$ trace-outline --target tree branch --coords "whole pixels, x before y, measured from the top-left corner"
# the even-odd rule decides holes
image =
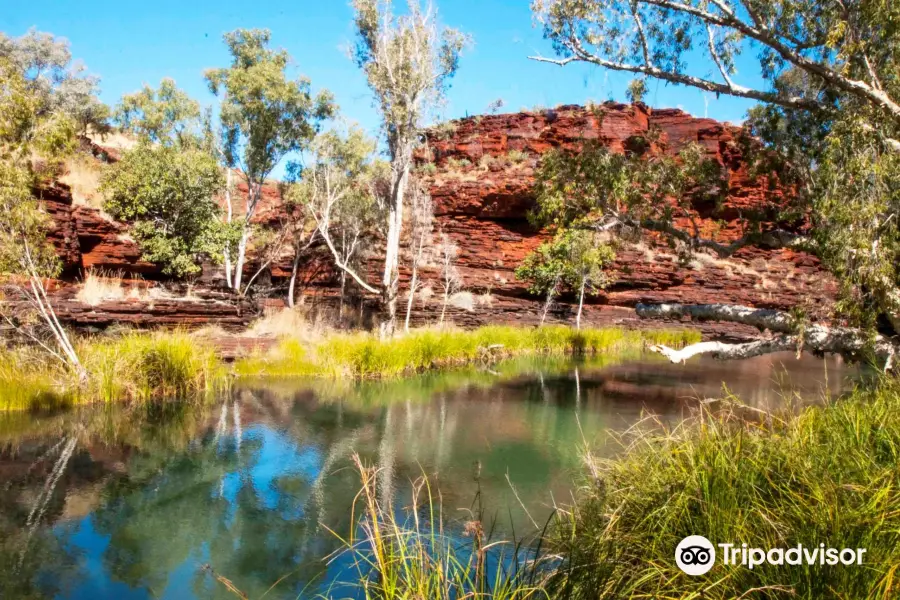
[[[696,320],[710,320],[745,324],[779,333],[777,336],[738,344],[730,344],[714,341],[697,343],[678,350],[661,345],[649,346],[650,350],[661,354],[674,363],[683,362],[694,356],[708,354],[723,359],[742,359],[777,352],[806,350],[818,354],[839,354],[853,360],[859,360],[871,355],[880,362],[885,371],[891,370],[897,353],[900,349],[894,341],[880,335],[870,335],[858,329],[812,324],[799,331],[799,325],[794,318],[786,313],[775,310],[726,305],[689,305],[673,304],[653,305],[637,304],[635,311],[642,318],[680,318],[687,315]]]

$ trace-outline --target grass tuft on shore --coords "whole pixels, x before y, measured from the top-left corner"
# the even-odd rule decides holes
[[[316,342],[306,342],[293,338],[284,339],[266,353],[258,353],[237,362],[235,369],[237,376],[289,378],[312,377],[392,378],[436,368],[526,354],[562,355],[567,354],[593,354],[641,348],[646,343],[659,343],[662,339],[669,345],[677,347],[699,341],[700,333],[692,330],[630,331],[619,328],[585,329],[580,331],[566,326],[550,326],[535,328],[504,326],[487,326],[472,330],[425,328],[384,341],[372,333],[334,334]]]
[[[734,410],[711,413],[706,410],[671,431],[658,426],[628,433],[622,440],[624,450],[616,459],[588,459],[588,475],[572,509],[564,512],[552,538],[551,551],[566,556],[566,564],[554,578],[550,594],[566,598],[699,597],[715,599],[747,597],[747,590],[755,590],[753,598],[896,598],[900,589],[900,380],[887,379],[873,389],[855,391],[849,397],[825,406],[812,406],[792,415],[771,415],[749,421]],[[691,577],[678,570],[673,555],[679,541],[689,535],[705,535],[713,544],[730,543],[758,548],[826,547],[867,549],[863,566],[798,565],[742,567],[725,566],[718,555],[713,569],[705,576]]]
[[[227,387],[229,380],[228,368],[219,360],[213,348],[183,331],[150,333],[129,333],[113,340],[91,340],[82,344],[80,354],[84,358],[89,374],[88,395],[94,399],[109,402],[124,400],[143,402],[155,398],[195,399],[207,397]]]
[[[228,387],[230,380],[228,369],[218,358],[213,347],[183,332],[130,333],[114,338],[84,338],[77,343],[77,351],[88,373],[87,383],[80,383],[58,362],[36,349],[22,348],[0,352],[0,410],[30,410],[53,409],[87,402],[148,401],[154,398],[189,400],[202,399]]]

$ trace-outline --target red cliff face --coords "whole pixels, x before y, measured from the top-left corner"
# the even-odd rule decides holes
[[[523,113],[469,118],[429,134],[429,151],[420,156],[420,163],[434,163],[425,170],[439,225],[460,247],[459,266],[466,288],[491,293],[474,312],[453,315],[469,322],[491,320],[534,322],[540,305],[513,273],[527,254],[547,237],[528,226],[526,214],[533,205],[532,184],[541,155],[553,147],[577,150],[583,140],[599,140],[615,151],[624,151],[646,139],[652,127],[661,133],[650,152],[676,153],[689,143],[697,143],[728,171],[728,195],[722,207],[696,206],[694,212],[705,234],[726,242],[742,235],[740,215],[750,209],[775,216],[783,199],[780,192],[769,190],[767,182],[750,178],[736,141],[740,128],[710,120],[696,118],[676,109],[651,110],[640,105],[607,104],[592,110],[572,105],[538,113]],[[703,254],[684,267],[666,246],[651,238],[638,246],[620,251],[615,266],[615,282],[607,291],[589,300],[587,319],[598,323],[630,317],[631,311],[620,310],[640,302],[735,303],[785,309],[806,302],[812,314],[824,315],[830,310],[836,287],[814,256],[799,252],[746,247],[727,260]],[[560,318],[566,318],[572,307],[562,306]]]
[[[460,296],[448,312],[454,323],[471,325],[488,322],[536,323],[542,300],[529,295],[525,285],[515,279],[514,270],[546,236],[529,226],[526,215],[535,202],[531,191],[541,155],[554,147],[576,150],[584,139],[598,140],[619,152],[643,143],[652,127],[661,133],[649,151],[674,153],[690,142],[698,143],[728,170],[727,200],[720,207],[694,206],[704,233],[725,242],[742,234],[740,216],[748,210],[776,212],[782,196],[748,175],[736,139],[740,129],[708,119],[698,119],[676,109],[651,110],[640,105],[607,104],[593,110],[569,105],[538,113],[522,113],[468,118],[428,133],[428,150],[418,156],[419,170],[434,201],[437,226],[459,246],[458,266],[467,295]],[[614,284],[606,291],[587,300],[585,318],[589,323],[636,322],[632,308],[638,302],[734,303],[786,309],[801,303],[813,315],[826,315],[831,308],[836,286],[813,256],[799,252],[746,247],[727,260],[701,254],[689,265],[681,265],[667,246],[650,237],[643,244],[620,251],[615,266]],[[112,222],[95,209],[73,205],[64,185],[44,192],[46,204],[57,225],[52,238],[71,275],[91,267],[161,279],[158,269],[140,260],[140,252],[123,225]],[[321,298],[333,298],[337,279],[325,253],[321,253],[305,263],[300,292]],[[440,310],[440,282],[435,269],[425,269],[424,284],[436,293],[416,300],[414,319],[418,324],[432,322]],[[282,209],[279,189],[267,185],[255,222],[276,224]],[[162,317],[149,310],[129,309],[127,319],[137,322],[178,322],[181,314],[170,306]],[[188,323],[226,318],[218,296],[208,314],[194,307],[183,316]],[[271,267],[271,279],[276,285],[289,277],[290,255]],[[572,299],[563,297],[554,318],[565,320],[573,317]],[[74,308],[69,311],[77,322],[104,322]],[[207,288],[214,284],[218,269],[207,267],[203,281]],[[376,255],[369,263],[371,280],[378,281],[379,259]],[[115,321],[116,307],[103,307],[108,318]],[[708,326],[709,332],[739,331]],[[235,203],[238,213],[243,213],[240,198]],[[404,284],[410,274],[401,272]]]

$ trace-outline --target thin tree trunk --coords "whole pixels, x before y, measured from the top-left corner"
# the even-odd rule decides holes
[[[583,304],[585,291],[586,280],[582,279],[580,290],[579,299],[579,303],[577,315],[576,320],[576,329],[581,330],[581,320],[583,308]]]
[[[243,271],[246,260],[246,252],[251,233],[251,221],[256,209],[261,191],[261,184],[254,184],[248,181],[248,197],[247,210],[244,220],[241,238],[238,247],[238,252],[233,281],[233,288],[240,293],[243,276]]]
[[[345,299],[346,276],[346,272],[342,270],[341,273],[340,294],[339,303],[339,322],[342,322],[343,318]]]
[[[558,283],[554,283],[554,285],[548,290],[541,317],[540,325],[543,326],[550,309],[556,290]]]
[[[289,308],[295,308],[295,289],[301,254],[300,248],[295,248],[295,255],[292,266],[292,271],[288,290],[287,301]]]
[[[418,270],[415,261],[412,268],[412,274],[410,284],[409,295],[407,303],[406,313],[404,327],[404,332],[409,332],[409,328],[411,312],[418,283]]]
[[[233,213],[231,189],[232,189],[232,171],[230,167],[226,167],[226,187],[225,192],[226,214],[226,223],[231,224],[233,220]],[[224,266],[226,281],[228,288],[234,289],[233,280],[233,265],[232,265],[230,249],[226,247],[223,252],[224,256]]]
[[[439,324],[443,324],[445,318],[446,308],[448,303],[449,297],[449,288],[445,287],[445,292],[444,290],[442,309]]]

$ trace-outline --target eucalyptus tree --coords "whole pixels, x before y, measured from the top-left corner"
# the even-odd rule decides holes
[[[517,278],[528,283],[528,290],[531,294],[544,296],[544,303],[541,315],[540,325],[544,324],[555,299],[559,294],[565,272],[565,259],[560,246],[551,242],[543,242],[533,251],[528,254],[515,272]]]
[[[532,58],[562,66],[578,61],[710,92],[760,101],[760,106],[750,111],[748,127],[770,152],[752,152],[753,162],[794,192],[795,212],[808,212],[812,228],[808,240],[776,231],[755,231],[728,245],[696,238],[693,245],[726,256],[763,236],[768,245],[801,244],[819,255],[842,283],[841,315],[869,329],[882,322],[881,334],[864,335],[854,330],[802,324],[789,315],[736,307],[638,307],[642,315],[685,314],[753,323],[778,334],[773,342],[731,347],[704,345],[679,354],[679,360],[704,350],[738,358],[793,346],[855,354],[872,349],[890,367],[897,346],[893,339],[900,331],[900,197],[895,190],[900,188],[900,77],[900,6],[895,2],[864,2],[781,0],[535,0],[531,6],[558,56]],[[750,49],[758,59],[762,85],[746,85],[738,80],[737,57]]]
[[[41,174],[35,170],[35,156],[53,164],[74,149],[76,119],[65,111],[65,103],[59,100],[60,81],[45,82],[25,63],[10,57],[8,40],[4,40],[4,51],[0,58],[0,273],[25,278],[21,285],[16,281],[5,289],[0,308],[0,316],[16,331],[45,350],[64,364],[83,381],[87,374],[69,337],[56,314],[44,281],[59,274],[62,266],[48,237],[52,224],[50,218],[33,192],[41,184]]]
[[[443,325],[445,318],[446,310],[452,295],[459,291],[462,286],[462,279],[456,263],[458,258],[459,248],[443,231],[440,234],[440,242],[437,249],[440,271],[440,277],[442,289],[442,308],[439,320],[439,324]]]
[[[108,167],[101,180],[101,190],[105,196],[104,209],[115,218],[128,222],[145,260],[161,265],[163,273],[181,277],[199,273],[201,259],[217,259],[228,242],[228,230],[221,220],[221,210],[216,198],[223,188],[222,173],[203,133],[200,105],[177,87],[172,79],[163,79],[158,90],[146,86],[138,92],[124,96],[114,115],[122,130],[138,138],[138,146],[125,152],[120,161]]]
[[[616,257],[612,245],[606,242],[603,235],[590,228],[560,229],[551,240],[542,244],[527,256],[516,272],[517,277],[528,282],[530,293],[545,294],[545,304],[541,320],[543,324],[553,300],[563,288],[567,288],[578,297],[578,307],[576,315],[576,327],[580,330],[585,295],[598,292],[606,287],[610,282],[608,268]]]
[[[235,291],[242,295],[248,290],[241,286],[248,245],[252,234],[252,220],[258,207],[266,180],[285,157],[308,146],[316,134],[320,121],[330,116],[334,108],[331,95],[324,91],[314,96],[308,78],[289,79],[286,73],[291,59],[286,51],[269,49],[270,31],[261,29],[238,29],[223,36],[232,58],[232,64],[226,68],[210,69],[205,74],[211,93],[221,97],[220,114],[225,167],[239,169],[248,188],[244,211],[240,225],[241,232],[236,251],[236,262],[231,273],[230,256],[226,263],[226,278]],[[229,205],[228,215],[234,214]]]
[[[388,316],[381,328],[382,335],[392,335],[396,325],[400,253],[405,207],[414,150],[418,144],[425,121],[440,104],[452,78],[458,69],[460,54],[467,42],[466,37],[457,30],[439,27],[433,8],[423,9],[416,0],[409,0],[406,14],[394,15],[391,0],[352,0],[355,13],[355,24],[359,39],[354,51],[355,61],[365,74],[382,119],[382,127],[391,166],[391,180],[387,203],[387,219],[385,257],[380,293]]]
[[[73,60],[68,40],[46,32],[41,32],[31,29],[23,36],[13,39],[0,31],[0,56],[19,72],[30,95],[41,105],[37,112],[43,116],[64,113],[74,124],[76,133],[84,135],[91,131],[102,133],[108,132],[109,109],[98,97],[100,79],[96,76],[88,74],[84,65]]]
[[[578,308],[576,318],[576,328],[580,330],[584,303],[585,293],[596,293],[609,285],[610,279],[607,270],[615,258],[615,254],[611,245],[605,242],[599,235],[592,231],[575,229],[561,232],[558,243],[562,244],[565,252],[565,268],[564,279],[578,297]]]
[[[374,159],[375,144],[360,128],[352,126],[345,133],[337,129],[321,133],[312,143],[298,177],[298,182],[291,187],[287,195],[290,204],[299,205],[312,220],[315,233],[324,241],[340,274],[341,283],[340,312],[342,316],[348,274],[366,291],[377,294],[377,288],[371,286],[363,275],[359,275],[358,260],[363,254],[364,246],[380,219],[379,197],[376,190],[379,167]],[[289,292],[289,302],[293,303],[293,288]],[[305,232],[299,231],[300,236],[308,236]]]

